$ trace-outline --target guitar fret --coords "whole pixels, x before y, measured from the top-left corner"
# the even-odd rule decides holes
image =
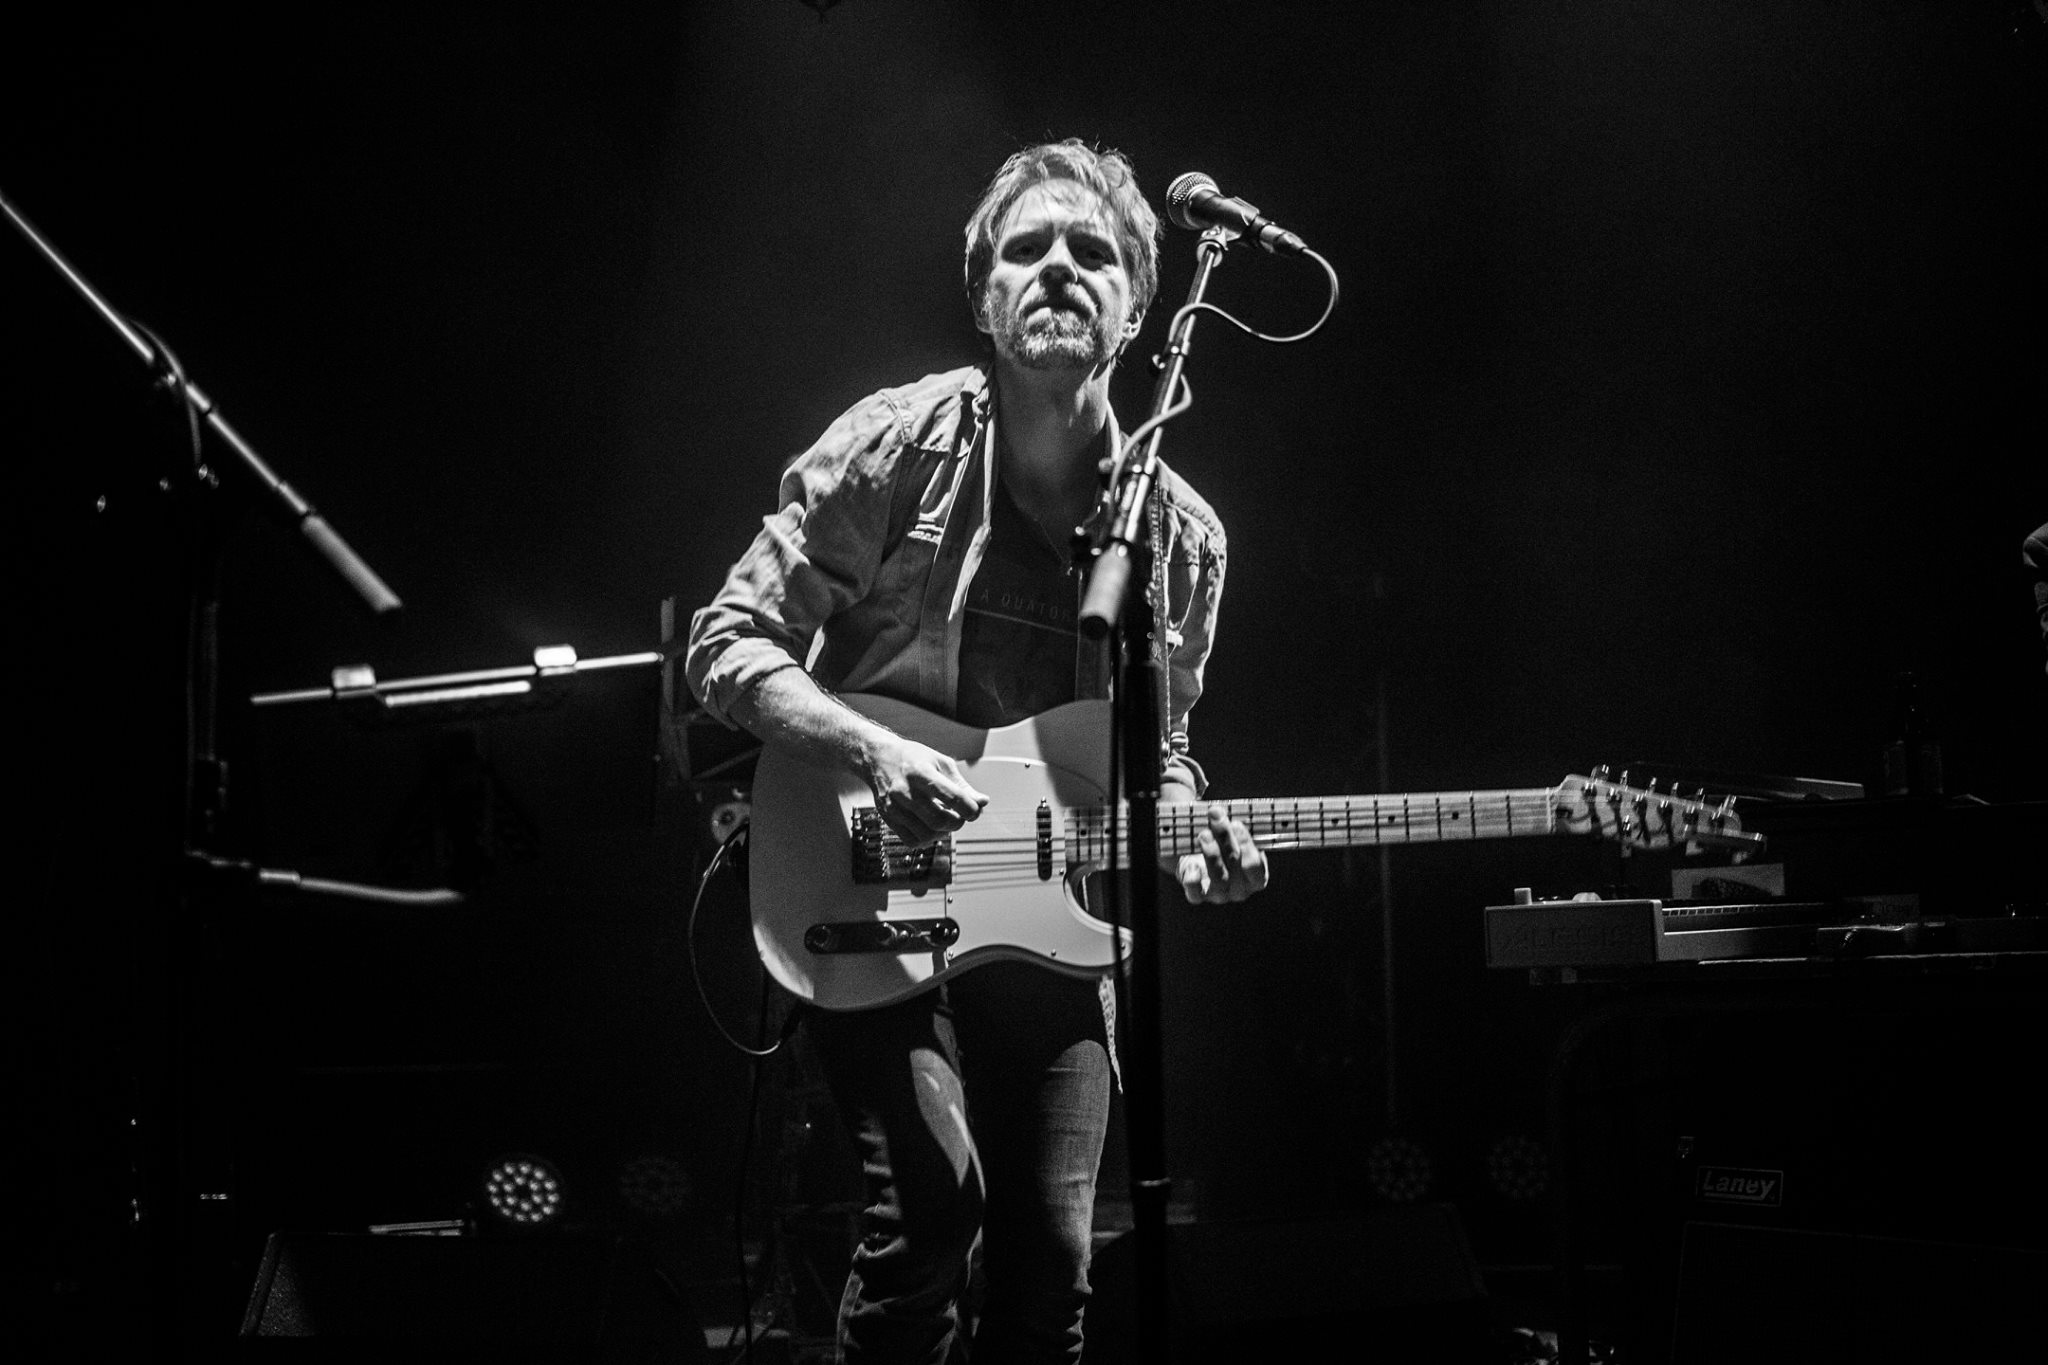
[[[1227,819],[1242,821],[1260,842],[1276,848],[1378,846],[1508,837],[1548,833],[1556,828],[1556,792],[1550,788],[1488,792],[1475,791],[1350,797],[1244,799],[1222,802]],[[1099,806],[1066,812],[1070,862],[1105,865],[1110,851],[1110,811]],[[1176,857],[1199,849],[1208,803],[1159,807],[1157,825],[1161,853]],[[1118,806],[1118,826],[1128,821],[1128,807]]]

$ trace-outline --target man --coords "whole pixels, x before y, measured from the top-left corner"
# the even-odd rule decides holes
[[[1125,158],[1070,140],[1020,151],[998,173],[967,225],[966,285],[976,324],[990,338],[990,360],[875,395],[851,408],[781,477],[779,507],[691,627],[687,675],[708,710],[812,761],[845,766],[866,781],[887,824],[911,842],[929,843],[974,821],[987,802],[954,759],[872,722],[837,701],[835,692],[884,693],[982,728],[1010,724],[1077,697],[1104,695],[1108,661],[1076,632],[1080,577],[1068,541],[1102,492],[1102,467],[1119,443],[1108,382],[1156,290],[1158,224]],[[869,1203],[841,1311],[840,1346],[847,1362],[941,1362],[951,1348],[977,1236],[988,1290],[974,1329],[976,1365],[1078,1359],[1095,1185],[1112,1090],[1107,984],[1007,961],[970,969],[909,1000],[877,1009],[811,1013],[806,1024],[867,1173]],[[1199,694],[1225,568],[1225,535],[1207,505],[1170,471],[1162,471],[1155,511],[1158,549],[1150,593],[1168,666],[1162,802],[1196,802],[1206,781],[1187,750],[1187,713]],[[1211,806],[1201,848],[1173,868],[1189,901],[1237,901],[1266,885],[1266,862],[1246,830]]]

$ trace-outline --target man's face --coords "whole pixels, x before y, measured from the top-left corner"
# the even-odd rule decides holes
[[[994,257],[977,312],[977,325],[991,336],[999,356],[1031,369],[1093,369],[1108,363],[1137,328],[1127,267],[1110,219],[1096,194],[1073,182],[1055,181],[1033,186],[1016,200],[996,237]]]

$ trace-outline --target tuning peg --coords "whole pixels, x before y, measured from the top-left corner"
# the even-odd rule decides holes
[[[1712,824],[1717,833],[1722,831],[1728,823],[1732,814],[1735,798],[1728,795],[1714,809],[1710,818]]]
[[[1625,850],[1632,837],[1631,818],[1625,809],[1623,787],[1619,785],[1609,788],[1606,794],[1609,807],[1615,822],[1615,831]]]

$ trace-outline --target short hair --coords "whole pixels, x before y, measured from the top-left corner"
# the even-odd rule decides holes
[[[1011,207],[1030,188],[1051,181],[1071,181],[1094,193],[1108,210],[1132,284],[1133,301],[1139,315],[1148,310],[1158,283],[1158,241],[1162,232],[1157,216],[1141,192],[1130,160],[1117,150],[1095,150],[1076,137],[1023,149],[1010,157],[992,179],[966,224],[965,286],[970,303],[976,307],[993,265],[997,234]]]

